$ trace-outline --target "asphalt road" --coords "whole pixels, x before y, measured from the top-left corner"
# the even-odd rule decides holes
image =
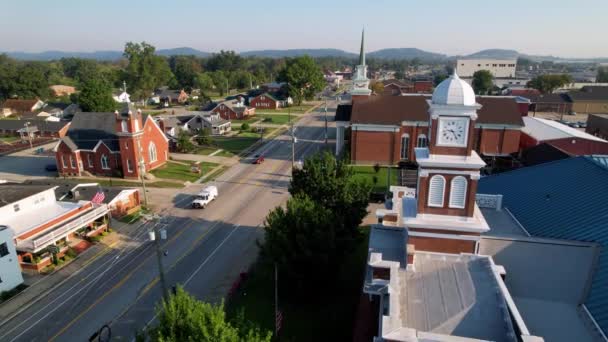
[[[256,240],[263,237],[261,226],[266,215],[273,208],[284,203],[288,196],[287,188],[291,171],[291,145],[289,136],[282,135],[260,147],[256,153],[265,155],[265,163],[253,166],[250,159],[245,159],[230,169],[214,182],[219,188],[219,198],[203,210],[188,209],[191,194],[199,191],[203,185],[194,185],[175,194],[172,207],[163,211],[161,223],[169,235],[162,247],[168,254],[162,258],[166,274],[166,281],[169,287],[179,283],[188,291],[202,300],[216,302],[224,298],[240,272],[247,270],[258,254]],[[112,340],[133,340],[135,332],[155,321],[155,307],[163,294],[159,282],[156,255],[153,243],[148,241],[147,233],[155,222],[141,224],[130,232],[127,243],[102,255],[30,307],[25,308],[0,326],[0,341],[85,341],[106,323],[111,327]],[[314,113],[301,119],[297,125],[296,161],[324,147],[324,122],[322,113]]]

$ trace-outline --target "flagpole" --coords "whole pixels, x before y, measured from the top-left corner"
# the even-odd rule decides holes
[[[278,275],[277,264],[275,261],[274,265],[275,281],[275,335],[278,339],[279,326],[278,328],[278,312],[279,314],[278,305]]]

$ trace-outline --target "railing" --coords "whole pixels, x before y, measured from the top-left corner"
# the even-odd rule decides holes
[[[42,236],[34,239],[31,242],[31,247],[34,251],[49,244],[54,242],[65,234],[69,233],[74,230],[81,228],[101,216],[107,214],[109,210],[107,205],[103,204],[89,212]]]
[[[502,204],[503,196],[499,194],[498,195],[482,194],[476,194],[476,201],[477,205],[481,208],[490,208],[495,209],[499,212],[502,208]]]

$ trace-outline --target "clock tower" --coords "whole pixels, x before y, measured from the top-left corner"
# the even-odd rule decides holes
[[[359,60],[359,64],[355,68],[355,72],[353,76],[352,82],[352,87],[350,93],[354,99],[357,97],[365,96],[369,96],[371,93],[371,89],[369,89],[369,80],[367,77],[367,67],[365,63],[364,38],[364,29],[362,32],[360,52]]]
[[[406,200],[410,206],[404,219],[404,223],[408,230],[409,242],[417,250],[452,253],[475,253],[481,233],[487,232],[489,228],[475,201],[478,181],[480,177],[480,170],[485,164],[473,147],[472,138],[478,111],[482,107],[476,101],[475,95],[471,86],[461,79],[455,73],[438,85],[429,101],[429,146],[415,149],[418,166],[418,179],[416,197]]]

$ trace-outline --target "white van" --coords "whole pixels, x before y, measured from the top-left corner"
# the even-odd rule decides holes
[[[192,208],[204,208],[212,201],[218,196],[218,191],[216,186],[207,186],[199,193],[195,196],[191,204]]]

